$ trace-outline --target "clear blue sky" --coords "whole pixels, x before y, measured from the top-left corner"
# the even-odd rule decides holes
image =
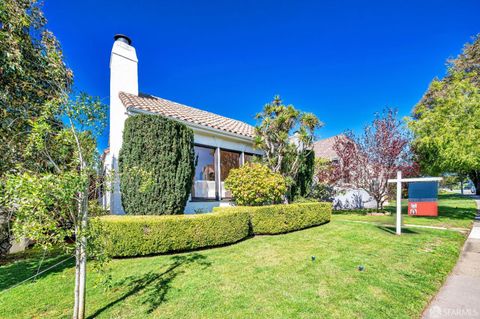
[[[123,33],[131,37],[139,58],[139,87],[141,92],[148,93],[254,124],[253,116],[277,93],[286,101],[305,111],[313,112],[326,124],[318,133],[320,139],[340,133],[347,129],[359,130],[371,119],[374,113],[386,106],[398,107],[401,115],[408,115],[433,78],[445,74],[445,59],[459,54],[464,43],[480,30],[480,1],[210,1],[122,1],[73,1],[45,0],[44,11],[49,22],[48,26],[61,42],[67,63],[74,71],[76,88],[98,96],[108,103],[109,93],[109,57],[114,34]],[[108,134],[99,140],[99,148],[103,149],[107,144]]]

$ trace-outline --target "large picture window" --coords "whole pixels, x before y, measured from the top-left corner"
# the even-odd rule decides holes
[[[196,158],[196,163],[194,179],[191,195],[192,199],[200,200],[205,199],[213,200],[226,199],[231,199],[232,195],[230,191],[225,189],[224,182],[232,169],[239,168],[241,163],[242,153],[237,151],[232,151],[221,149],[216,153],[217,148],[198,145],[194,146]],[[253,161],[258,155],[254,154],[244,153],[244,163]]]
[[[197,164],[195,170],[194,181],[192,193],[192,198],[216,199],[215,177],[216,173],[215,166],[215,149],[201,146],[196,146],[194,147],[197,160]]]
[[[221,198],[231,198],[232,196],[230,191],[226,190],[224,186],[224,182],[230,172],[231,169],[240,167],[240,159],[241,153],[237,152],[230,151],[224,150],[220,150],[220,163],[221,185]]]

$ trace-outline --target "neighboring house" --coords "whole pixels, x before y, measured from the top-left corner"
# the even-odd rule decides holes
[[[365,190],[352,187],[347,185],[342,185],[340,182],[340,186],[337,186],[338,193],[335,197],[333,203],[335,209],[346,209],[369,208],[376,208],[376,202]],[[339,161],[339,157],[334,148],[336,138],[342,138],[342,135],[339,135],[314,142],[313,148],[316,158],[322,158],[334,162]]]
[[[103,156],[105,173],[113,169],[116,175],[110,192],[106,193],[102,198],[103,205],[114,214],[123,214],[118,173],[118,156],[122,146],[124,122],[128,117],[137,114],[156,114],[182,122],[193,130],[197,163],[191,195],[184,213],[192,213],[200,211],[209,211],[215,206],[229,205],[231,194],[224,188],[224,181],[231,169],[238,167],[251,160],[257,155],[261,155],[261,152],[253,148],[254,127],[246,123],[151,95],[139,93],[138,84],[138,61],[135,49],[130,39],[123,35],[116,35],[111,54],[110,65],[110,120],[109,147]]]

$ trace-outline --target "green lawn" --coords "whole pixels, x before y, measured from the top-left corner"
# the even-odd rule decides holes
[[[476,214],[476,205],[473,200],[469,200],[464,196],[452,194],[439,195],[439,217],[428,217],[408,216],[407,200],[402,200],[402,218],[403,224],[408,224],[432,226],[452,228],[469,228],[472,226],[473,220]],[[372,216],[361,213],[356,214],[352,212],[334,214],[333,220],[341,220],[364,221],[395,225],[395,218],[396,202],[394,201],[384,208],[393,214],[389,216]]]
[[[153,257],[113,260],[111,264],[111,288],[105,290],[103,285],[94,285],[102,278],[91,271],[88,278],[87,313],[92,318],[329,318],[418,318],[430,299],[436,292],[456,262],[465,237],[458,231],[406,227],[402,236],[395,236],[393,228],[372,224],[343,221],[338,218],[352,215],[340,215],[328,224],[284,235],[255,237],[230,246],[188,253]],[[37,259],[33,258],[8,263],[0,267],[0,318],[69,318],[72,304],[74,270],[69,262],[29,283],[7,290],[11,286],[36,271]],[[470,214],[471,200],[448,199],[442,206],[452,210],[448,218],[466,226],[462,216],[455,216],[454,211],[465,211]],[[43,268],[56,262],[62,257],[49,256]],[[359,264],[365,266],[365,271],[358,271]]]

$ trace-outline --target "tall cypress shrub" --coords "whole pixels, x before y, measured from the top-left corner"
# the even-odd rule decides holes
[[[126,213],[136,215],[159,215],[182,214],[191,191],[194,173],[194,148],[193,131],[182,123],[156,115],[142,115],[131,116],[126,120],[123,135],[123,143],[119,158],[120,184],[123,206]]]
[[[288,199],[293,200],[297,197],[305,197],[308,193],[311,187],[313,182],[313,178],[315,167],[315,153],[311,150],[304,150],[304,157],[300,166],[294,183],[291,188],[290,198]]]

